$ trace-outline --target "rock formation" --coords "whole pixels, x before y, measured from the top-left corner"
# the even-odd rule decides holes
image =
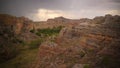
[[[37,36],[33,34],[32,34],[28,31],[30,31],[31,28],[32,30],[33,24],[31,23],[32,21],[24,17],[17,17],[5,14],[0,14],[0,61],[8,60],[9,59],[15,57],[19,50],[19,43],[21,43],[25,41],[29,41],[37,38]],[[27,37],[28,36],[30,37]]]
[[[58,37],[55,42],[59,46],[57,46],[54,48],[49,48],[43,45],[40,48],[39,55],[40,59],[37,67],[35,68],[40,68],[41,66],[47,68],[83,68],[119,68],[120,58],[119,60],[120,53],[119,55],[120,48],[119,43],[120,45],[120,36],[119,38],[120,33],[119,28],[120,30],[120,16],[117,16],[107,15],[103,17],[102,16],[98,17],[96,17],[93,19],[80,19],[78,24],[76,25],[68,26],[62,29]],[[69,24],[71,24],[70,22]],[[46,43],[45,45],[47,45]],[[45,61],[47,62],[44,62]]]
[[[39,38],[34,32],[32,33],[29,31],[32,29],[38,30],[37,29],[51,28],[59,26],[64,26],[58,35],[53,36],[53,39],[50,39],[52,38],[48,36],[48,38],[44,38],[45,40],[39,47],[39,49],[38,56],[34,58],[38,59],[32,63],[34,64],[28,64],[31,65],[27,68],[119,68],[120,66],[120,57],[119,59],[120,53],[120,30],[120,16],[117,15],[113,16],[111,15],[99,16],[92,19],[83,18],[77,20],[67,19],[63,17],[59,17],[45,21],[39,22],[34,22],[24,17],[17,17],[5,14],[0,14],[0,61],[3,61],[8,60],[14,57],[18,54],[19,47],[18,45],[24,41],[28,42],[32,42],[30,41]],[[42,38],[43,37],[39,37],[40,38]]]

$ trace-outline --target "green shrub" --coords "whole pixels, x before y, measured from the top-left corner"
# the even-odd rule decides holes
[[[35,40],[31,42],[28,44],[30,49],[33,49],[38,48],[43,41],[42,39],[38,39],[40,40]]]
[[[105,65],[109,65],[110,61],[110,58],[107,56],[106,56],[102,57],[102,59],[101,64]]]
[[[59,33],[62,28],[62,26],[58,26],[60,27],[47,28],[43,29],[37,29],[36,35],[41,36],[42,35],[47,36],[51,36]]]
[[[0,45],[0,63],[6,61],[15,57],[19,54],[20,50],[19,52],[19,46],[18,45],[10,44],[3,44],[5,45]]]
[[[90,65],[89,64],[85,64],[84,67],[85,68],[90,68]]]
[[[35,33],[35,30],[33,29],[29,31],[32,33]]]
[[[81,51],[80,52],[80,56],[83,57],[85,56],[85,53]]]

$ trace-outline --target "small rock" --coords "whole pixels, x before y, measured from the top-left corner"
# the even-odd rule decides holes
[[[84,64],[76,64],[71,68],[84,68]]]

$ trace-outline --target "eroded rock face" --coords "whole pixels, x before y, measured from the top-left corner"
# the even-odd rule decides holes
[[[18,45],[24,41],[30,41],[31,38],[33,40],[34,38],[38,38],[37,37],[29,32],[29,31],[33,26],[31,22],[32,22],[31,20],[27,19],[22,17],[22,18],[17,17],[5,14],[0,14],[0,62],[4,61],[5,59],[5,61],[14,57],[18,54],[19,50],[19,46]]]
[[[40,45],[46,47],[50,48],[54,48],[58,46],[59,45],[53,42],[47,41],[43,43]]]
[[[41,44],[37,59],[35,66],[32,67],[35,68],[79,68],[85,68],[86,65],[86,67],[97,68],[119,68],[120,58],[119,59],[120,53],[119,55],[120,49],[120,25],[120,16],[115,15],[117,16],[106,15],[106,16],[95,17],[94,19],[86,19],[86,18],[78,20],[72,20],[66,19],[62,17],[57,18],[46,21],[48,22],[41,23],[46,27],[42,27],[40,23],[40,25],[38,25],[38,27],[43,28],[58,26],[62,25],[66,27],[62,29],[59,35],[54,42],[47,42],[47,41]],[[15,56],[15,55],[12,54],[18,52],[13,50],[9,51],[9,50],[17,47],[17,46],[15,45],[19,43],[15,41],[21,39],[25,41],[25,40],[30,41],[37,38],[37,36],[29,32],[30,29],[33,29],[33,25],[34,27],[38,24],[33,24],[33,22],[27,18],[21,17],[20,18],[8,15],[1,14],[3,15],[0,15],[0,46],[4,47],[0,49],[0,58],[3,57],[1,58],[9,59]],[[3,49],[4,48],[9,49],[7,50]],[[3,55],[4,53],[4,57]]]
[[[16,37],[14,36],[19,37],[23,40],[29,40],[30,38],[33,39],[38,37],[36,36],[31,33],[30,32],[31,29],[33,29],[33,22],[27,18],[23,17],[17,17],[5,14],[0,14],[0,33],[8,37],[9,39],[9,37],[7,36],[12,35],[12,37]],[[27,37],[28,36],[30,37]]]
[[[86,56],[81,59],[80,58],[81,62],[93,64],[94,68],[100,67],[101,68],[112,68],[114,67],[119,68],[119,63],[118,63],[120,60],[119,58],[116,58],[120,55],[119,53],[119,49],[117,48],[120,48],[119,44],[120,39],[119,34],[120,36],[120,30],[119,32],[120,26],[120,16],[115,16],[107,15],[104,17],[100,17],[94,18],[93,22],[92,23],[96,26],[91,26],[92,24],[87,23],[87,24],[75,26],[74,28],[66,28],[61,31],[61,35],[60,36],[59,41],[61,41],[60,45],[64,45],[62,46],[69,44],[69,46],[73,46],[78,45],[82,47],[78,49],[80,49],[84,50],[86,52]],[[92,58],[94,59],[89,59]],[[103,59],[98,59],[101,58]],[[82,24],[81,22],[80,24]],[[95,61],[95,65],[94,63]],[[115,54],[117,55],[114,55]],[[116,64],[113,64],[114,63]]]
[[[46,48],[46,46],[42,45],[40,48],[39,57],[41,58],[38,64],[39,64],[39,66],[35,68],[39,68],[42,66],[46,68],[51,68],[51,66],[56,67],[54,68],[58,68],[61,66],[65,66],[62,68],[83,68],[87,67],[92,68],[119,68],[120,59],[118,58],[120,55],[119,53],[120,49],[120,30],[119,32],[120,26],[120,16],[115,16],[107,15],[103,17],[97,17],[93,19],[88,20],[86,19],[82,19],[82,21],[73,26],[69,26],[62,29],[56,41],[55,41],[58,46],[57,46],[54,48]],[[45,59],[49,62],[43,62],[41,61],[45,61]],[[44,63],[46,64],[48,65],[44,65]],[[52,62],[52,66],[51,64]],[[85,65],[86,64],[88,65]]]
[[[71,68],[84,68],[85,64],[76,64]]]
[[[7,29],[11,31],[15,34],[20,34],[21,32],[28,31],[33,27],[32,22],[31,24],[32,21],[28,19],[26,19],[22,17],[18,18],[20,17],[11,16],[6,14],[0,14],[0,24],[1,30]]]
[[[62,17],[57,17],[53,19],[48,19],[47,21],[35,22],[34,26],[35,26],[36,29],[51,28],[60,26],[69,27],[70,27],[78,25],[80,23],[82,23],[89,22],[89,23],[93,21],[90,19],[85,18],[81,19],[69,19]]]

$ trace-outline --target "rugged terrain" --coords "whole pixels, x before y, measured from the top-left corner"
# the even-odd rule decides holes
[[[68,19],[67,19],[63,17],[58,17],[54,19],[50,19],[46,21],[42,22],[34,22],[24,17],[16,17],[8,15],[5,15],[1,14],[0,17],[0,38],[1,44],[0,42],[1,49],[0,54],[0,58],[2,58],[5,60],[1,60],[1,66],[5,68],[9,68],[4,65],[9,65],[13,68],[63,68],[119,68],[120,66],[120,57],[119,59],[120,53],[119,55],[120,49],[120,22],[120,16],[116,15],[114,16],[107,14],[109,15],[95,17],[94,19],[89,19],[85,18],[76,20]],[[21,53],[21,57],[15,55],[13,53],[18,51],[14,51],[15,49],[18,50],[20,47],[20,52],[22,51],[24,53]],[[16,62],[14,61],[18,59],[14,59],[15,57],[19,59],[20,60],[24,60],[24,57],[30,58],[24,61]],[[28,43],[23,45],[25,46],[22,46],[24,41],[24,43]],[[13,65],[9,63],[13,61]],[[24,65],[25,62],[27,62],[27,65]],[[13,54],[15,56],[10,56]],[[8,58],[10,59],[12,60],[8,60]],[[13,50],[10,49],[13,48]]]

